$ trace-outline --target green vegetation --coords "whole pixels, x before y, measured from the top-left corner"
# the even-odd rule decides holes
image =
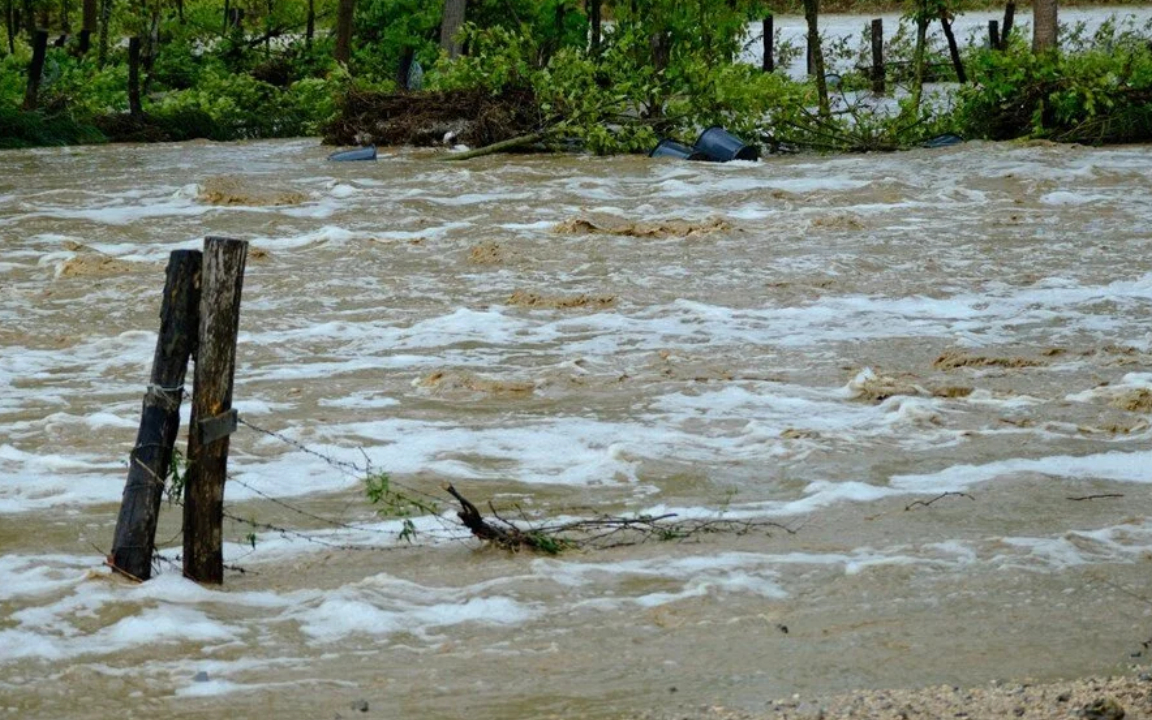
[[[612,0],[466,0],[412,0],[141,0],[133,5],[105,0],[0,0],[6,36],[0,44],[0,148],[126,140],[133,141],[227,140],[324,134],[334,142],[437,143],[448,133],[473,146],[497,143],[608,153],[647,151],[663,136],[691,140],[703,127],[718,125],[774,148],[807,148],[830,151],[895,150],[947,133],[994,139],[1029,137],[1088,143],[1145,141],[1152,137],[1152,64],[1149,29],[1111,24],[1090,36],[1077,27],[1062,28],[1057,50],[1036,51],[1018,29],[1001,48],[984,49],[982,36],[969,38],[952,53],[928,41],[925,28],[969,9],[1003,6],[992,0],[824,0]],[[800,82],[738,61],[752,38],[747,29],[771,12],[805,13],[814,24],[820,12],[902,10],[905,20],[886,37],[889,91],[900,102],[876,103],[868,93],[869,38],[819,43],[814,78]],[[50,31],[38,89],[28,91],[36,28]],[[932,96],[924,83],[958,81],[964,72],[967,82],[946,96]],[[425,92],[395,93],[412,78],[412,67],[423,67]],[[777,41],[776,62],[786,66],[804,49]],[[853,68],[833,83],[825,83],[823,65]]]

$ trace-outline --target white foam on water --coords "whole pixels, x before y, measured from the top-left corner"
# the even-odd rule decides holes
[[[1026,474],[1042,474],[1073,480],[1095,479],[1146,484],[1152,481],[1147,469],[1152,459],[1152,451],[1137,451],[1129,452],[1111,451],[1080,456],[1060,455],[1031,459],[1019,458],[1007,459],[979,465],[960,464],[934,473],[898,475],[890,477],[891,488],[907,492],[932,493],[963,491],[976,484],[1007,476]]]

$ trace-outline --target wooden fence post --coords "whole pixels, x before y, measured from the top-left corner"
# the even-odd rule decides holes
[[[762,68],[763,72],[769,73],[774,72],[775,67],[774,52],[774,16],[769,15],[764,17],[762,22],[763,34],[763,53]]]
[[[1010,40],[1010,36],[1013,28],[1016,5],[1014,1],[1010,1],[1006,4],[1004,17],[999,39],[999,50],[1006,50]]]
[[[29,65],[26,91],[22,109],[26,111],[35,111],[38,106],[39,88],[45,62],[48,39],[48,31],[40,29],[36,31],[33,37],[33,55]]]
[[[952,22],[947,10],[941,9],[939,17],[949,50],[950,56],[957,79],[960,84],[967,84],[967,77],[958,45],[952,26]]]
[[[162,502],[164,484],[169,472],[180,423],[179,413],[188,362],[193,353],[197,330],[201,252],[172,251],[168,265],[160,315],[161,325],[154,355],[149,387],[145,395],[136,444],[130,456],[130,464],[112,550],[108,563],[113,569],[140,580],[149,580],[158,517]]]
[[[195,367],[191,425],[189,434],[185,488],[183,565],[185,576],[202,583],[220,584],[223,580],[222,536],[223,502],[230,434],[236,427],[236,413],[231,409],[240,304],[248,242],[233,239],[210,237],[205,240],[204,248],[197,357]]]
[[[871,38],[872,58],[871,77],[872,93],[882,96],[886,91],[886,73],[884,63],[884,52],[883,21],[880,17],[871,21]]]
[[[1000,48],[1001,44],[999,29],[999,22],[993,19],[988,21],[989,43],[989,47],[994,50]]]

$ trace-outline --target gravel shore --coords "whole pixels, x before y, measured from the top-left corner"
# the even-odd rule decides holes
[[[720,707],[701,707],[697,712],[655,713],[648,717],[652,720],[665,720],[698,718],[702,720],[827,720],[842,718],[884,720],[907,720],[949,718],[981,719],[1022,718],[1029,720],[1050,720],[1068,718],[1092,720],[1131,720],[1152,719],[1152,674],[1142,673],[1137,676],[1084,679],[1046,683],[997,683],[970,689],[942,686],[910,690],[864,690],[821,698],[794,697],[770,702],[764,712],[752,713]]]

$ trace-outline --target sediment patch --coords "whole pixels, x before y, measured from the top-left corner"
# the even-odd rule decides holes
[[[242,178],[224,176],[205,179],[200,185],[196,198],[199,202],[219,206],[289,206],[302,204],[308,198],[303,193],[279,189],[257,187],[254,180],[246,180]]]
[[[674,220],[651,223],[631,222],[615,225],[607,223],[598,223],[586,218],[571,218],[558,224],[553,228],[553,232],[559,234],[593,234],[612,235],[641,238],[693,238],[734,229],[731,224],[720,218],[711,218],[698,222]]]
[[[507,300],[507,304],[512,306],[532,308],[559,309],[593,308],[598,309],[613,307],[616,303],[616,297],[611,295],[595,295],[581,294],[573,296],[566,296],[544,295],[529,291],[516,290]]]
[[[933,362],[933,368],[940,370],[947,371],[964,367],[985,368],[995,367],[1006,368],[1022,368],[1043,366],[1047,363],[1033,359],[1021,357],[993,357],[969,354],[958,350],[947,350]]]
[[[535,383],[526,381],[502,381],[483,378],[468,372],[448,370],[438,370],[415,382],[415,386],[441,392],[458,391],[463,391],[495,395],[524,395],[532,393],[535,388]]]

